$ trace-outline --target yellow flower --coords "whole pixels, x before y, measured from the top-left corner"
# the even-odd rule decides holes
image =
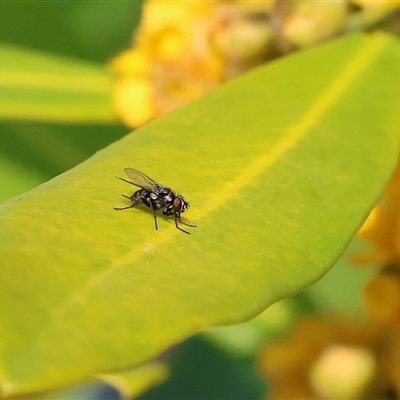
[[[379,272],[366,286],[363,294],[365,307],[368,314],[377,321],[387,324],[400,324],[400,268],[396,270],[394,266],[391,268],[386,268]]]
[[[363,396],[366,390],[377,374],[377,361],[372,351],[367,347],[356,347],[339,344],[331,344],[324,350],[321,353],[310,369],[310,384],[319,398],[330,399],[355,399]]]
[[[133,40],[133,48],[124,52],[110,61],[109,65],[119,76],[113,95],[115,108],[124,122],[131,127],[139,126],[154,117],[168,112],[199,97],[231,77],[239,74],[247,69],[264,61],[266,51],[271,40],[270,28],[267,22],[267,14],[274,5],[274,1],[264,2],[219,1],[213,2],[196,1],[182,2],[148,0],[144,4],[141,22]]]
[[[148,1],[144,3],[142,19],[134,38],[134,47],[130,50],[125,51],[110,62],[111,68],[120,75],[113,94],[115,107],[124,123],[131,127],[136,127],[145,123],[154,117],[165,113],[197,97],[221,81],[219,60],[207,43],[211,8],[209,4],[199,1],[189,3]]]
[[[291,50],[291,47],[306,47],[320,42],[340,33],[345,22],[348,12],[348,3],[344,0],[336,1],[316,1],[318,2],[297,1],[284,3],[280,12],[279,21],[280,19],[279,38],[281,47],[285,50]]]
[[[368,282],[363,292],[363,300],[366,311],[370,317],[379,322],[386,324],[400,324],[400,266],[399,262],[400,258],[400,167],[398,166],[385,192],[377,206],[375,207],[358,233],[359,237],[370,245],[369,249],[362,253],[356,254],[351,257],[351,261],[357,265],[370,264],[377,266],[380,270],[374,278]]]
[[[139,126],[148,121],[156,115],[155,105],[153,99],[153,89],[149,80],[127,76],[120,79],[119,80],[114,88],[114,92],[113,101],[115,109],[117,109],[126,124],[131,127]]]
[[[109,63],[119,77],[113,94],[116,110],[123,122],[132,127],[140,126],[155,117],[166,113],[201,96],[224,82],[288,51],[315,44],[347,31],[364,29],[384,19],[391,12],[372,9],[351,11],[348,0],[324,1],[305,1],[279,2],[275,0],[261,1],[226,0],[205,1],[197,0],[186,1],[158,0],[148,0],[143,3],[142,19],[132,41],[132,49],[125,51]],[[390,7],[390,0],[376,3],[385,3],[384,7]]]
[[[352,261],[357,264],[378,264],[382,266],[395,263],[399,259],[400,251],[400,167],[398,167],[395,172],[381,200],[371,213],[358,233],[360,238],[370,243],[372,247],[370,251],[363,254],[352,256]]]
[[[339,399],[385,399],[388,393],[400,393],[398,385],[400,378],[397,374],[400,370],[400,356],[399,336],[396,330],[383,329],[378,325],[371,322],[357,321],[345,318],[325,318],[315,316],[305,318],[295,326],[289,338],[278,343],[273,343],[261,350],[258,361],[259,370],[272,389],[266,399]]]

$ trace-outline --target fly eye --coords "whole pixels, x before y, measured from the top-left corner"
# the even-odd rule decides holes
[[[176,212],[180,212],[182,207],[182,201],[180,197],[175,197],[174,201],[173,199],[172,207],[175,213]]]

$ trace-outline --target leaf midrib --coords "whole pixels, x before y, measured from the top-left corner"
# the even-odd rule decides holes
[[[344,93],[370,63],[387,45],[387,40],[384,35],[375,35],[372,40],[354,54],[352,58],[332,82],[297,123],[293,124],[281,138],[271,147],[270,151],[259,156],[232,181],[228,183],[212,195],[209,200],[201,209],[191,211],[191,220],[196,221],[206,217],[238,194],[238,192],[250,184],[300,142],[322,118]],[[155,235],[150,238],[146,246],[139,245],[134,247],[122,257],[116,260],[102,272],[91,278],[82,286],[68,297],[65,302],[58,307],[51,320],[53,325],[60,319],[64,318],[70,308],[76,303],[85,298],[85,292],[105,281],[119,269],[136,262],[147,253],[153,252],[159,247],[173,240],[176,235],[182,234],[171,225],[169,234],[161,235]]]

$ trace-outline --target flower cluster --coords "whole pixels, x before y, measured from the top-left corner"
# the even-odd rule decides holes
[[[370,26],[386,17],[393,7],[399,6],[400,1],[394,0],[365,1],[359,0],[352,2],[345,0],[306,2],[259,1],[218,0],[211,2],[198,1],[182,2],[147,0],[144,4],[140,25],[134,35],[131,47],[110,61],[109,65],[118,76],[113,96],[114,106],[122,121],[130,127],[138,127],[155,117],[166,113],[197,98],[226,81],[260,64],[293,50],[312,45],[340,34]]]
[[[260,352],[258,365],[261,373],[266,379],[273,384],[272,391],[268,395],[268,400],[281,399],[364,399],[369,400],[398,398],[400,391],[400,332],[382,330],[379,325],[369,322],[359,322],[343,318],[325,318],[313,316],[299,322],[292,332],[291,337],[281,342],[270,345]]]
[[[364,302],[367,313],[375,320],[388,325],[397,325],[400,329],[400,167],[398,167],[393,176],[383,196],[368,218],[359,232],[360,237],[372,245],[371,251],[353,256],[352,261],[359,265],[369,265],[373,264],[378,266],[378,272],[374,278],[368,283],[364,290],[363,297]]]

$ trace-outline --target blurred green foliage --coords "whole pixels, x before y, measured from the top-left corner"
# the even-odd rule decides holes
[[[129,45],[132,34],[140,18],[141,1],[109,2],[85,1],[86,2],[65,1],[18,2],[7,1],[1,3],[0,22],[0,43],[33,49],[54,54],[80,58],[84,60],[102,63]],[[24,192],[85,160],[96,151],[126,134],[128,129],[120,125],[109,126],[105,125],[68,125],[48,123],[8,122],[1,121],[0,126],[0,176],[2,183],[0,190],[0,202]]]
[[[17,2],[12,0],[1,3],[0,24],[0,41],[7,43],[45,51],[56,54],[81,58],[87,60],[102,62],[118,53],[130,44],[132,34],[139,21],[142,1],[140,0],[111,2],[87,1],[52,0],[32,2]]]

